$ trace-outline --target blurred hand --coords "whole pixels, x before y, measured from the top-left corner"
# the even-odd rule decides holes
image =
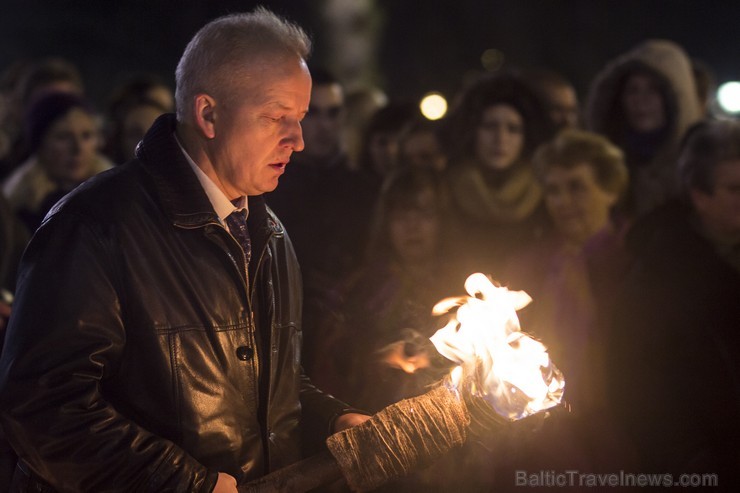
[[[363,414],[355,413],[348,413],[340,416],[335,420],[334,425],[334,433],[336,433],[360,424],[366,421],[372,417]]]
[[[219,472],[217,482],[213,491],[213,493],[238,493],[236,479],[232,476],[226,473]]]
[[[397,368],[407,373],[414,374],[418,369],[428,368],[431,364],[429,355],[425,347],[419,346],[407,341],[402,340],[388,345],[377,352],[380,363],[392,368]]]

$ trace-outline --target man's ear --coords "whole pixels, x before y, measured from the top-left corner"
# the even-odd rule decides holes
[[[196,126],[206,138],[211,139],[215,138],[215,100],[209,95],[201,93],[195,96],[194,109],[194,114]]]

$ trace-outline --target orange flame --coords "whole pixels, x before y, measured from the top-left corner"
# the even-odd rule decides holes
[[[469,296],[445,299],[436,304],[433,310],[434,315],[450,314],[450,322],[432,336],[431,340],[440,354],[459,365],[450,372],[450,382],[457,389],[466,390],[488,402],[498,414],[510,420],[516,420],[560,404],[565,384],[562,374],[552,363],[544,345],[522,332],[516,312],[533,301],[528,294],[522,291],[511,291],[504,287],[497,287],[483,274],[477,273],[469,276],[464,285]]]

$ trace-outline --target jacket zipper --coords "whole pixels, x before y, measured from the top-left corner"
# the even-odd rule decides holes
[[[254,335],[251,338],[251,343],[257,349],[256,333],[257,329],[252,308],[252,304],[251,299],[252,295],[249,276],[249,266],[246,260],[246,256],[238,242],[226,229],[222,223],[212,221],[197,227],[206,227],[210,225],[215,225],[220,227],[226,231],[231,240],[238,248],[241,252],[242,262],[244,266],[244,283],[249,321]],[[259,417],[260,401],[259,403],[260,358],[259,353],[255,348],[253,364],[255,365],[256,370],[253,374],[253,387],[255,390],[257,407],[255,411]],[[271,431],[269,429],[268,416],[265,416],[265,422],[263,427],[263,435],[262,440],[266,447],[263,449],[266,467],[269,471],[269,446]],[[255,272],[258,272],[271,239],[275,234],[272,230],[267,237],[264,245],[257,260]],[[268,374],[267,391],[265,398],[269,403],[272,386],[269,377],[271,373],[271,368],[265,368]],[[238,273],[241,269],[239,263],[230,251],[225,251]],[[273,330],[273,323],[271,322],[268,336],[270,340],[264,342],[269,343],[265,349],[270,352],[272,348]],[[275,312],[275,303],[274,296],[272,296],[271,305],[273,317]],[[188,229],[196,229],[195,227],[179,226]],[[273,358],[269,358],[270,366],[274,363]],[[266,409],[268,409],[266,401]]]

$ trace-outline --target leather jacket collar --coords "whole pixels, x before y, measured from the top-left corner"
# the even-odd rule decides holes
[[[165,212],[175,225],[188,228],[202,226],[209,223],[218,222],[218,218],[199,182],[191,170],[174,137],[176,118],[174,114],[164,114],[157,119],[137,147],[136,156],[142,161],[153,180],[161,200]]]
[[[187,228],[200,227],[210,223],[219,223],[218,218],[197,178],[192,172],[174,137],[177,122],[174,114],[165,114],[158,118],[137,147],[136,156],[142,161],[153,180],[166,213],[174,225]],[[253,196],[248,198],[250,212],[248,221],[250,233],[253,237],[253,245],[257,247],[265,243],[270,234],[280,234],[284,232],[281,224],[268,212],[263,196]]]

